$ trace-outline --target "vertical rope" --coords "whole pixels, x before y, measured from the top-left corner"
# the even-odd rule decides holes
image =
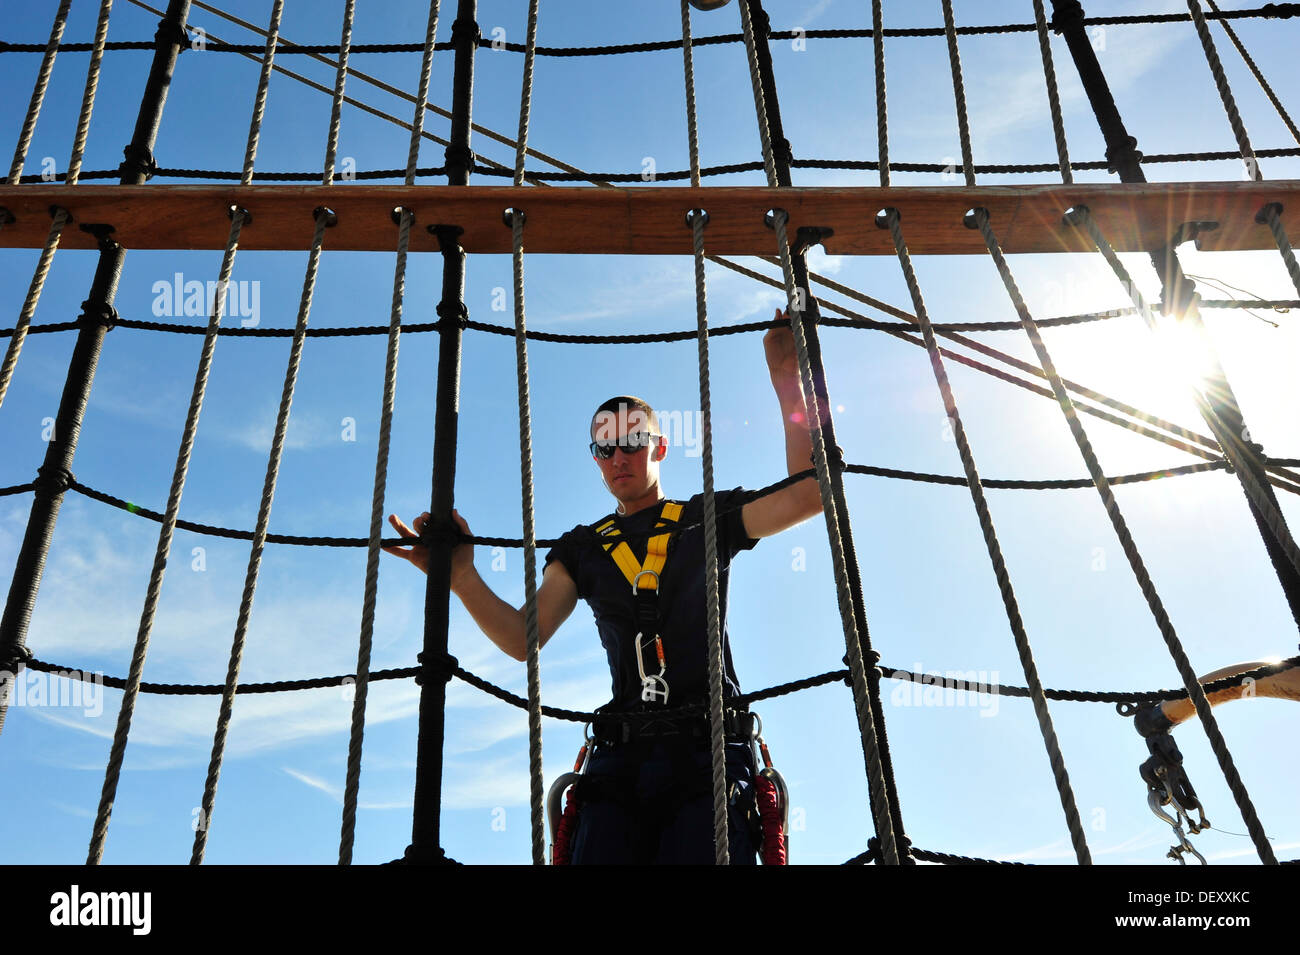
[[[1300,144],[1300,130],[1294,122],[1240,39],[1228,20],[1220,17],[1220,25],[1229,37],[1294,138]],[[1207,0],[1211,9],[1216,14],[1222,14],[1215,0]]]
[[[71,0],[60,0],[29,103],[11,165],[6,185],[19,185],[26,157],[43,104],[60,42],[65,29]]]
[[[348,865],[352,861],[372,645],[384,504],[391,439],[391,426],[395,403],[396,375],[410,234],[415,216],[409,208],[395,210],[398,220],[398,238],[391,307],[378,445],[369,532],[365,586],[343,803],[340,843],[339,865]],[[427,25],[415,113],[408,151],[405,185],[414,185],[439,14],[439,0],[431,0]]]
[[[888,126],[882,0],[873,0],[873,25],[872,29],[874,62],[878,142],[878,168],[881,187],[888,187],[890,183],[888,136]]]
[[[709,716],[714,829],[715,865],[730,865],[727,786],[726,772],[721,617],[718,575],[716,512],[711,424],[711,395],[703,234],[708,212],[693,209],[687,216],[693,233],[694,275],[696,296],[698,369],[701,409],[706,601],[708,642]],[[680,0],[681,11],[689,154],[692,187],[700,186],[699,149],[692,39],[688,0]]]
[[[533,864],[545,865],[545,847],[539,650],[540,638],[536,597],[536,546],[534,522],[534,498],[529,375],[527,354],[523,238],[525,215],[519,208],[507,211],[507,222],[512,229],[513,245],[512,257],[521,463],[522,512],[524,535],[525,628],[528,701],[531,830]],[[539,0],[530,0],[513,185],[520,187],[523,183],[531,105]]]
[[[167,560],[169,553],[207,384],[240,234],[247,215],[245,209],[231,208],[232,221],[222,262],[178,455],[128,676],[124,691],[88,853],[88,864],[98,864],[101,860],[125,751]],[[251,182],[257,139],[284,0],[275,0],[268,39],[253,112],[243,174],[243,185]],[[197,821],[199,826],[206,826],[205,816]]]
[[[345,6],[340,44],[340,55],[336,75],[327,142],[323,179],[323,185],[330,187],[333,183],[344,90],[348,69],[355,4],[355,0],[345,0]]]
[[[828,460],[808,348],[796,292],[786,227],[788,216],[784,210],[776,210],[773,216],[793,333],[800,367],[801,382],[809,414],[814,466],[816,470],[836,578],[838,600],[844,631],[855,706],[871,793],[875,827],[886,863],[898,865],[899,858],[885,785],[874,718],[869,707],[867,681],[847,574],[844,546],[839,532],[836,506],[832,492]],[[742,0],[739,4],[765,166],[769,187],[776,187],[777,178],[760,74],[752,19],[747,2]]]
[[[427,108],[428,93],[431,77],[431,67],[439,15],[439,0],[431,0],[418,91],[409,144],[405,181],[405,185],[413,185],[415,181],[419,149],[423,135],[424,116]]]
[[[40,299],[46,279],[52,266],[53,257],[58,248],[62,231],[69,219],[67,209],[57,207],[43,248],[32,277],[26,296],[7,349],[3,363],[0,367],[0,407],[3,403],[14,374],[30,323]]]
[[[1257,217],[1257,221],[1261,221],[1268,226],[1273,236],[1289,275],[1298,292],[1300,292],[1300,269],[1290,242],[1281,221],[1279,213],[1281,208],[1280,204],[1274,203],[1268,203]]]
[[[0,406],[6,395],[33,316],[37,307],[65,226],[69,218],[67,211],[59,207],[54,213],[50,229],[7,349],[0,371]],[[65,180],[67,185],[75,185],[79,175],[97,90],[112,4],[112,0],[102,0],[67,174]],[[10,175],[10,184],[17,184],[53,65],[54,51],[66,25],[66,3],[58,10],[31,102]]]
[[[1048,95],[1059,164],[1063,183],[1071,184],[1073,180],[1061,107],[1057,79],[1051,49],[1050,35],[1043,0],[1034,0],[1035,20]]]
[[[965,183],[969,188],[976,185],[965,92],[957,37],[951,0],[942,0],[945,28],[955,99],[961,145]]]
[[[1262,181],[1263,177],[1243,121],[1236,105],[1234,97],[1198,0],[1187,0],[1187,4],[1211,72],[1244,162],[1248,178],[1255,181]]]
[[[96,96],[112,4],[112,0],[102,0],[94,39],[81,108],[66,180],[67,185],[75,185],[78,180],[87,141],[91,116]]]
[[[527,137],[530,117],[535,55],[535,47],[538,13],[538,0],[530,0],[528,16],[521,97],[520,117],[516,144],[516,154],[513,185],[523,186],[525,161],[527,153]]]
[[[957,446],[1025,676],[1071,838],[1079,865],[1091,865],[1091,858],[1066,767],[1054,729],[1028,637],[997,536],[969,442],[964,429],[923,297],[902,232],[898,209],[887,209],[884,214],[913,303],[914,309]],[[1058,387],[1058,399],[1070,401],[1058,379],[1054,379],[1054,387]],[[1022,319],[1027,320],[1027,313],[1022,312]],[[1049,374],[1055,373],[1045,365]]]
[[[301,361],[326,228],[335,223],[334,215],[328,208],[318,207],[314,212],[315,228],[305,273],[291,351],[287,364],[275,431],[269,456],[235,632],[232,643],[201,807],[205,825],[196,830],[190,863],[195,866],[202,863],[211,826],[216,792],[219,781],[253,604],[283,452],[291,408]],[[333,150],[337,137],[337,122],[344,85],[343,79],[348,50],[341,49],[339,74],[336,80],[328,149]],[[350,43],[353,4],[349,1],[345,7],[343,41]],[[325,178],[332,178],[332,167],[326,167]],[[268,62],[274,54],[273,47],[268,53]],[[269,76],[269,71],[264,64],[264,73]],[[261,97],[264,111],[265,98]]]
[[[1238,474],[1248,498],[1256,506],[1267,528],[1271,532],[1286,558],[1300,573],[1300,552],[1276,504],[1270,500],[1252,473],[1245,458],[1246,451],[1240,436],[1225,428],[1222,421],[1199,388],[1192,387],[1192,398],[1210,427],[1224,454]],[[1093,242],[1122,283],[1149,327],[1154,331],[1160,330],[1149,305],[1086,209],[1076,210],[1075,220],[1085,228]],[[1188,321],[1195,308],[1194,300],[1188,308]]]
[[[1126,555],[1191,699],[1260,857],[1267,864],[1276,864],[1276,859],[1213,715],[1209,703],[1151,580],[1108,483],[1089,445],[1081,442],[1080,448]],[[1084,225],[1096,246],[1111,266],[1150,326],[1155,327],[1155,321],[1145,300],[1090,216],[1079,210],[1075,220]],[[1236,455],[1226,441],[1223,450],[1231,461]],[[1249,492],[1252,480],[1242,480]],[[1249,472],[1242,471],[1241,478],[1250,478]],[[1267,514],[1263,506],[1256,502],[1262,513]],[[1198,395],[1198,405],[1205,400]]]

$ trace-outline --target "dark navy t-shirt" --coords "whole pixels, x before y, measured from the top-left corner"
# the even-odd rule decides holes
[[[678,532],[661,576],[658,603],[669,693],[668,706],[708,700],[708,647],[703,493],[690,497],[675,527],[697,526]],[[577,594],[591,607],[611,669],[613,698],[609,709],[635,709],[641,707],[641,684],[635,657],[635,600],[629,582],[590,527],[581,525],[564,534],[547,554],[545,561],[560,560],[576,584]],[[758,541],[746,534],[741,516],[744,487],[715,491],[719,600],[724,662],[724,698],[741,692],[731,658],[726,622],[729,564],[738,551],[751,549]],[[619,520],[637,562],[644,561],[647,536],[660,516],[663,501]],[[656,672],[659,666],[651,650],[646,649],[647,672]],[[736,507],[729,513],[721,513],[730,506]]]

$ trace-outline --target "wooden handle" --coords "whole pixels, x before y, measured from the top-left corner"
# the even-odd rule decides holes
[[[1242,698],[1267,697],[1300,701],[1300,666],[1293,666],[1279,672],[1210,693],[1207,698],[1212,706]],[[1161,703],[1162,714],[1175,726],[1194,716],[1196,711],[1190,699],[1180,699]],[[1229,666],[1208,673],[1198,678],[1202,684],[1270,665],[1274,661],[1252,661]]]

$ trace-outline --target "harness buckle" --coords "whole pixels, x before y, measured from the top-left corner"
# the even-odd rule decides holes
[[[638,594],[638,582],[640,577],[644,575],[650,575],[654,577],[655,583],[655,591],[657,592],[660,580],[659,574],[655,571],[647,569],[643,569],[636,573],[632,579],[632,590],[634,594]]]

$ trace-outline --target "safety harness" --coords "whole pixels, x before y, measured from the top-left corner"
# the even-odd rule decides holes
[[[665,499],[653,528],[669,528],[648,538],[645,561],[636,560],[616,513],[593,527],[604,550],[631,584],[635,600],[637,632],[633,649],[641,682],[641,700],[646,703],[666,705],[669,695],[666,658],[660,633],[658,598],[661,576],[676,538],[676,526],[685,507],[679,502]],[[645,651],[652,646],[654,651],[658,668],[657,672],[649,672],[645,660]]]
[[[680,501],[664,500],[652,529],[660,532],[648,537],[645,560],[636,559],[617,514],[613,514],[591,527],[601,548],[609,555],[633,589],[637,631],[633,645],[641,686],[641,702],[658,711],[668,702],[667,662],[660,632],[659,584],[679,531],[677,526],[685,507]],[[550,788],[547,801],[552,840],[552,865],[569,865],[582,802],[582,782],[595,745],[619,745],[650,736],[707,733],[707,720],[672,720],[667,712],[662,726],[642,723],[634,733],[631,723],[612,716],[589,727],[572,772],[560,776]],[[788,794],[780,774],[773,768],[757,714],[729,709],[724,714],[726,737],[748,741],[758,765],[760,749],[763,767],[755,777],[743,809],[758,841],[760,857],[764,864],[786,864],[788,856]],[[646,651],[653,648],[657,668],[653,673],[646,665]],[[686,772],[686,755],[675,750],[681,774]],[[684,792],[680,796],[685,799],[694,793]]]
[[[762,736],[762,720],[752,713],[750,744],[757,765],[761,761],[762,766],[745,794],[741,808],[756,844],[759,859],[763,865],[786,865],[789,861],[789,795],[784,779],[773,765],[768,747]],[[583,805],[582,788],[589,762],[598,740],[586,734],[572,771],[557,778],[548,791],[546,806],[552,844],[551,865],[570,865],[578,826],[578,817]],[[737,800],[733,784],[730,802]]]

